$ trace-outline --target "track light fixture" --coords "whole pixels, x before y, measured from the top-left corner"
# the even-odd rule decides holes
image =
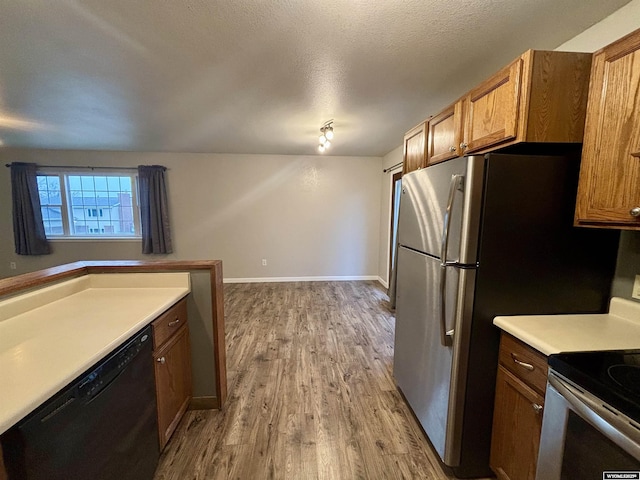
[[[321,133],[319,137],[319,141],[318,150],[322,153],[329,149],[331,145],[331,141],[334,137],[333,124],[333,120],[331,120],[326,122],[320,129]]]

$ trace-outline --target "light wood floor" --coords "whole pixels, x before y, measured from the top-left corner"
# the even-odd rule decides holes
[[[297,283],[225,284],[225,302],[229,397],[222,411],[189,411],[162,456],[155,480],[216,479],[258,480],[263,479],[453,479],[443,472],[411,413],[396,389],[392,376],[394,317],[388,306],[388,298],[377,282],[303,282]]]

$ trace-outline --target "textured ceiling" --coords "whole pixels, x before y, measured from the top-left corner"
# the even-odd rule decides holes
[[[331,155],[383,155],[402,143],[403,132],[435,112],[528,48],[552,49],[618,9],[630,0],[326,0],[321,2],[305,0],[0,0],[0,142],[7,146],[74,149],[236,153],[315,154],[320,125],[333,118],[336,134]]]

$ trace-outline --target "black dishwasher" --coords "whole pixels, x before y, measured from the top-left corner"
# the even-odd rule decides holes
[[[152,357],[151,327],[146,327],[66,387],[2,436],[3,452],[10,480],[87,480],[144,480],[153,478],[159,457],[155,388]]]

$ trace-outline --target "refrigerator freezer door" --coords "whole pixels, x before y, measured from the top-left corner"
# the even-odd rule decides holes
[[[398,270],[403,273],[397,277],[397,311],[394,362],[394,373],[397,383],[438,453],[449,465],[456,466],[457,459],[451,457],[447,444],[452,442],[447,437],[451,375],[454,348],[443,346],[440,341],[440,314],[442,306],[438,287],[442,268],[439,260],[423,254],[401,247],[398,252]],[[454,329],[459,271],[455,268],[448,268],[447,275],[446,319],[448,329]]]
[[[412,172],[403,176],[402,181],[402,192],[400,208],[398,238],[399,244],[440,258],[443,236],[443,227],[445,220],[445,214],[449,200],[451,183],[453,175],[465,176],[467,168],[467,160],[463,157]],[[464,178],[455,193],[451,215],[448,248],[450,260],[457,260],[457,254],[460,250],[462,216],[464,200],[463,196]]]

